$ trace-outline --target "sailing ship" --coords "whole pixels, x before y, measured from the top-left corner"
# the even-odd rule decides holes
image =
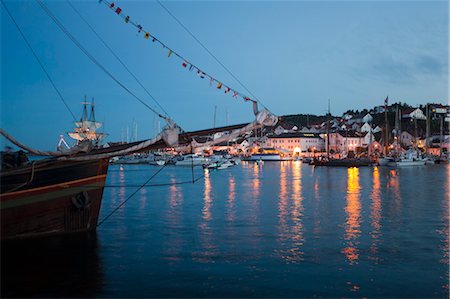
[[[83,110],[82,115],[79,122],[74,122],[75,127],[73,132],[68,132],[68,135],[79,143],[83,141],[88,140],[94,143],[97,147],[103,139],[108,136],[108,134],[102,133],[97,132],[98,129],[102,127],[103,123],[96,121],[95,117],[94,102],[94,97],[91,103],[86,102],[86,97],[84,102],[82,102],[83,106]],[[88,118],[87,105],[91,105],[90,114]]]
[[[88,118],[87,108],[88,102],[84,102],[83,113],[80,121],[75,122],[75,129],[68,134],[78,142],[70,150],[59,147],[57,151],[42,151],[28,147],[0,128],[0,134],[18,147],[31,154],[50,157],[36,161],[29,161],[23,151],[2,153],[2,168],[0,173],[1,187],[0,191],[1,227],[1,239],[6,240],[85,231],[92,231],[96,229],[109,162],[110,158],[166,148],[176,148],[178,152],[193,153],[212,146],[235,139],[254,130],[269,126],[274,126],[279,119],[265,108],[259,111],[257,101],[244,97],[235,90],[231,93],[253,103],[254,121],[244,124],[213,129],[209,129],[193,132],[184,132],[172,119],[157,112],[128,89],[94,59],[55,17],[42,1],[37,2],[56,24],[88,57],[97,66],[120,86],[154,113],[166,121],[166,125],[159,134],[150,139],[106,147],[101,147],[99,142],[107,136],[97,131],[102,125],[96,121],[93,101],[91,105],[91,113]],[[224,131],[229,133],[213,140],[201,142],[207,136]],[[35,57],[51,82],[50,76],[36,54]],[[52,84],[57,93],[62,97],[56,86]],[[28,41],[27,46],[35,53]],[[12,14],[7,10],[9,16],[14,20]],[[20,32],[18,24],[14,21]],[[204,72],[199,73],[204,77]],[[26,42],[26,37],[22,35]],[[227,91],[231,90],[228,86]]]
[[[2,170],[0,174],[1,186],[1,240],[83,231],[95,230],[99,214],[105,181],[109,162],[107,158],[79,160],[51,158],[29,162],[24,154],[21,158],[16,154],[6,151],[2,156]],[[107,134],[95,132],[101,127],[102,123],[95,121],[94,103],[92,99],[90,116],[87,115],[87,104],[85,100],[81,118],[73,132],[67,134],[78,142],[74,149],[88,145],[89,151],[99,147],[99,143]],[[16,163],[4,164],[8,160],[16,160]],[[66,153],[71,153],[70,149]]]

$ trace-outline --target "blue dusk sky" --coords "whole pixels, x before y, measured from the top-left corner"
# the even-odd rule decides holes
[[[273,112],[278,115],[302,113],[323,114],[330,98],[332,114],[339,115],[348,109],[361,109],[381,105],[388,94],[391,102],[400,101],[415,105],[431,102],[448,103],[449,12],[448,1],[164,1],[165,5],[241,82]],[[209,85],[209,80],[200,78],[181,65],[181,61],[175,56],[167,57],[168,51],[146,39],[98,0],[70,1],[73,5],[139,79],[175,121],[186,131],[212,127],[215,105],[217,109],[216,126],[247,122],[253,119],[251,104],[237,100]],[[107,141],[118,141],[125,137],[127,128],[131,137],[133,123],[138,125],[138,139],[153,137],[158,122],[151,111],[131,96],[87,58],[61,31],[35,1],[3,0],[9,9],[76,117],[80,118],[82,97],[95,98],[97,119],[105,124],[104,131],[110,134]],[[1,126],[24,143],[40,149],[54,149],[60,135],[73,130],[72,116],[62,102],[2,5],[1,10]],[[247,93],[156,1],[124,1],[113,1],[126,14],[163,42],[203,70],[236,90]],[[146,93],[126,71],[75,12],[67,1],[50,1],[43,1],[73,36],[107,69],[134,93],[151,106],[156,106]]]

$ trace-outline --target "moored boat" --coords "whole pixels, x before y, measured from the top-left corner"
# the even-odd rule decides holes
[[[273,148],[263,148],[259,150],[259,152],[252,155],[246,160],[250,161],[288,161],[292,160],[292,158]]]
[[[315,159],[313,163],[314,166],[322,166],[341,167],[359,167],[370,166],[373,164],[371,160],[367,158],[345,158],[343,159],[327,159],[321,160]]]
[[[1,192],[0,196],[1,208],[1,236],[2,240],[54,234],[60,234],[83,231],[95,230],[97,225],[101,202],[108,166],[108,159],[100,159],[84,161],[75,161],[51,159],[39,160],[17,168],[2,171],[0,175],[1,183]]]

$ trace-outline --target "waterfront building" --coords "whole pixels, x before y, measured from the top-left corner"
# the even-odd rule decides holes
[[[294,155],[299,155],[306,152],[319,152],[325,150],[325,142],[323,138],[317,133],[303,133],[298,132],[294,133],[285,133],[278,135],[274,135],[268,136],[262,147],[273,148],[280,150],[287,151]]]
[[[352,131],[342,131],[334,132],[330,133],[330,151],[337,153],[342,153],[350,151],[356,151],[357,148],[365,148],[371,143],[375,140],[375,138],[372,133],[366,132],[359,132],[351,130]]]

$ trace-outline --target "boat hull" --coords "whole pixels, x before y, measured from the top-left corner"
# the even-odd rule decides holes
[[[314,166],[320,166],[339,167],[362,167],[371,166],[372,162],[368,159],[329,159],[331,160],[323,161],[315,160],[313,163]]]
[[[391,167],[402,167],[419,166],[423,166],[426,164],[426,160],[418,160],[414,161],[393,161],[388,163],[387,165]]]
[[[55,234],[62,234],[83,231],[91,231],[96,229],[108,166],[108,159],[99,160],[78,162],[72,161],[48,161],[31,166],[16,170],[6,172],[1,174],[2,191],[0,196],[1,204],[1,240],[34,237]],[[24,185],[31,177],[32,181]]]

